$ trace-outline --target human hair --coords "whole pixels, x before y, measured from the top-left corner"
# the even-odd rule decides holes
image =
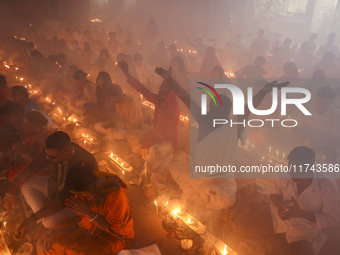
[[[88,74],[83,71],[79,69],[80,70],[78,70],[73,74],[73,78],[76,80],[79,80],[86,79],[86,78]]]
[[[295,147],[289,154],[287,158],[290,161],[296,164],[301,164],[299,165],[306,164],[314,164],[315,160],[315,153],[311,148],[304,146],[297,146],[299,147]]]
[[[177,64],[178,68],[181,72],[185,72],[186,71],[185,66],[185,64],[182,58],[180,57],[174,57],[171,61],[172,65],[173,63]]]
[[[62,131],[57,131],[47,137],[45,143],[46,148],[51,149],[63,150],[67,148],[71,145],[71,140],[68,134]]]
[[[36,111],[28,111],[27,113],[26,111],[24,118],[28,121],[36,126],[43,127],[47,125],[48,121],[40,112]]]
[[[13,94],[15,93],[25,97],[26,98],[30,97],[29,96],[27,89],[25,87],[18,85],[11,88],[11,93]]]
[[[99,76],[103,81],[104,86],[107,85],[113,84],[112,83],[112,81],[110,76],[107,72],[103,71],[102,71],[98,73],[97,78],[98,80]]]
[[[177,51],[177,47],[174,45],[172,44],[167,47],[168,51]]]
[[[100,59],[102,56],[103,55],[108,59],[112,58],[111,57],[111,56],[108,50],[106,49],[102,49],[100,52]]]
[[[70,170],[70,174],[77,178],[73,178],[74,181],[72,182],[71,186],[71,190],[77,191],[79,192],[84,191],[88,191],[92,184],[93,185],[94,185],[96,181],[96,177],[92,170],[92,169],[89,165],[85,165],[80,164],[73,166]]]

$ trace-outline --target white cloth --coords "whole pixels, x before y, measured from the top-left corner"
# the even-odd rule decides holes
[[[124,250],[120,251],[117,255],[161,255],[161,253],[157,245],[158,244],[154,244],[143,248],[137,249]]]
[[[201,140],[193,149],[195,151],[190,155],[194,155],[193,162],[194,166],[213,166],[217,164],[221,166],[227,166],[232,163],[237,159],[238,153],[238,130],[236,125],[231,127],[228,125],[221,125]],[[226,173],[222,175],[220,174],[215,174],[214,177],[223,177],[232,178],[234,174],[230,173]],[[202,172],[196,177],[203,177]],[[207,177],[211,177],[208,173]]]
[[[190,161],[184,162],[174,162],[169,168],[171,176],[183,191],[183,195],[193,200],[207,208],[215,210],[221,210],[232,206],[236,200],[236,196],[237,186],[232,173],[220,173],[212,175],[208,173],[190,173]],[[210,133],[201,141],[191,149],[193,150],[191,161],[192,167],[199,166],[213,166],[217,164],[221,166],[230,164],[237,158],[238,152],[238,143],[237,126],[231,127],[223,125]],[[194,176],[199,178],[191,178]]]
[[[40,210],[46,206],[46,200],[48,197],[48,191],[49,177],[45,176],[31,176],[27,182],[21,186],[21,191],[26,201],[29,205],[34,213]],[[44,227],[50,229],[64,222],[76,217],[76,214],[68,209],[64,208],[48,216],[41,219],[41,221]]]
[[[287,242],[290,243],[301,240],[314,241],[314,245],[318,251],[325,240],[325,236],[319,231],[325,228],[338,225],[340,215],[338,193],[335,183],[331,180],[326,178],[314,178],[310,186],[309,186],[298,196],[297,185],[291,179],[287,178],[288,179],[277,179],[276,186],[277,193],[282,195],[284,200],[287,201],[295,199],[301,209],[309,212],[313,212],[315,216],[316,224],[308,220],[300,218],[292,218],[284,221],[279,218],[277,208],[272,205],[272,214],[275,233],[285,233]]]

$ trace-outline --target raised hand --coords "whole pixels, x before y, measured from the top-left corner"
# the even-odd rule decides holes
[[[289,82],[277,83],[277,81],[272,81],[274,82],[271,82],[265,85],[266,86],[262,89],[266,92],[271,92],[273,88],[276,88],[274,87],[278,88],[279,91],[282,87],[285,87],[289,85]]]
[[[122,71],[124,74],[124,75],[128,76],[129,75],[129,71],[127,62],[126,62],[122,60],[123,61],[119,61],[118,66]]]
[[[155,70],[155,72],[159,75],[164,79],[169,78],[170,76],[170,75],[169,71],[167,71],[164,69],[160,67],[156,67]]]

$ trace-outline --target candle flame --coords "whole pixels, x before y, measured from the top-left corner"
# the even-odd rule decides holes
[[[179,211],[179,209],[174,209],[172,212],[173,214],[177,216],[177,215]]]
[[[223,253],[223,255],[227,255],[228,253],[227,249],[227,245],[225,245]]]

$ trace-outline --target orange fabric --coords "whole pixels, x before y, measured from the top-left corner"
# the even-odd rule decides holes
[[[102,231],[86,218],[82,217],[77,226],[65,226],[52,230],[40,238],[37,245],[38,255],[67,254],[75,255],[98,254],[116,254],[121,250],[127,248],[130,239],[134,237],[132,214],[131,210],[128,204],[128,199],[125,193],[126,185],[116,176],[108,179],[105,185],[105,189],[99,194],[97,198],[89,208],[106,219],[110,226],[106,231]],[[97,200],[103,201],[97,205]]]

